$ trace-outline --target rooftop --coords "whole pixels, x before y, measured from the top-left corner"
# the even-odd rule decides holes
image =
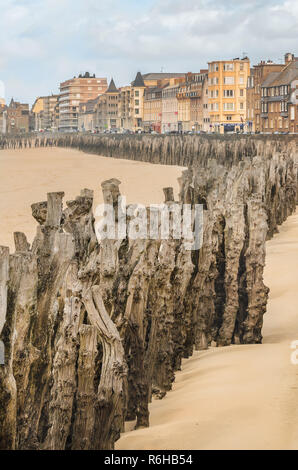
[[[185,76],[185,73],[148,73],[142,75],[144,81],[145,80],[159,80],[169,78],[173,78],[178,77]]]
[[[269,87],[274,86],[289,85],[292,81],[296,79],[298,80],[298,59],[294,58],[293,60],[286,65],[285,66],[280,72],[272,72],[270,73],[262,84],[262,87]]]

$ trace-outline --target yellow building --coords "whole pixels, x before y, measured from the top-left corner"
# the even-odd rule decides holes
[[[247,79],[250,74],[250,59],[246,58],[221,61],[213,61],[208,63],[209,67],[208,78],[208,98],[209,104],[210,126],[211,131],[223,133],[226,131],[235,131],[244,129],[246,118],[246,89]]]
[[[31,110],[34,117],[34,130],[39,131],[37,130],[42,129],[44,128],[43,124],[44,120],[44,97],[38,97],[32,106],[32,110]]]

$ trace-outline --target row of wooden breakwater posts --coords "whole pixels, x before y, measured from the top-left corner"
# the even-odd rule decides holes
[[[263,316],[266,311],[268,290],[263,281],[266,241],[296,208],[298,189],[298,155],[294,140],[240,139],[236,141],[168,138],[164,139],[119,139],[64,136],[61,142],[62,146],[101,145],[112,157],[117,148],[127,152],[127,158],[164,155],[165,160],[192,161],[188,169],[183,171],[180,181],[180,203],[204,205],[204,230],[202,248],[194,252],[186,251],[180,240],[109,240],[99,243],[96,237],[92,210],[93,192],[84,188],[77,198],[63,206],[63,193],[49,193],[47,200],[32,204],[32,214],[38,224],[33,245],[28,244],[24,234],[15,233],[16,252],[11,255],[6,247],[0,247],[0,317],[5,319],[0,338],[5,347],[5,364],[0,366],[0,449],[112,449],[124,428],[124,420],[136,420],[137,428],[150,425],[149,403],[153,397],[162,398],[170,389],[183,358],[190,357],[194,349],[207,349],[211,343],[220,345],[261,343]],[[114,179],[102,183],[104,201],[112,201],[116,208],[120,189],[118,180]],[[172,203],[169,197],[170,191],[165,191],[167,203]]]

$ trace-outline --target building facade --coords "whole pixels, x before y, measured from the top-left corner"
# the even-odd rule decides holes
[[[294,133],[298,132],[297,110],[298,96],[298,58],[295,58],[293,54],[286,54],[285,59],[285,65],[280,72],[274,72],[270,73],[261,85],[261,113],[260,117],[261,121],[260,126],[262,132],[275,133]]]
[[[57,110],[55,109],[58,102],[59,95],[50,95],[36,98],[31,110],[32,116],[32,130],[38,131],[41,130],[51,130],[55,128],[55,122],[56,118],[55,114]]]
[[[56,128],[56,121],[57,117],[56,115],[57,111],[57,107],[59,96],[59,95],[51,94],[53,95],[45,96],[44,99],[44,129],[47,130],[55,130]]]
[[[246,119],[246,89],[248,76],[250,76],[250,60],[246,57],[242,59],[237,58],[232,60],[216,61],[209,62],[208,76],[210,127],[210,131],[223,133],[227,131],[234,131],[243,129]]]
[[[273,73],[277,73],[281,71],[284,66],[283,64],[276,64],[269,60],[267,61],[262,61],[258,64],[253,66],[251,70],[250,76],[248,77],[246,95],[247,95],[246,116],[247,130],[251,132],[255,132],[259,133],[262,129],[261,120],[261,84],[265,81],[269,74]]]
[[[39,131],[40,129],[44,129],[44,98],[46,97],[37,97],[31,109],[32,120],[32,124],[30,127],[31,130]]]
[[[144,99],[143,124],[144,131],[147,132],[153,131],[161,134],[162,118],[162,93],[164,86],[156,87],[150,87],[145,90]]]
[[[169,85],[164,88],[162,92],[162,133],[174,132],[178,132],[178,102],[177,95],[179,91],[179,83],[175,84]]]
[[[98,78],[88,72],[84,74],[66,81],[60,84],[59,107],[59,130],[64,131],[78,131],[78,117],[80,104],[96,98],[101,94],[105,92],[107,88],[107,78]]]
[[[132,130],[135,132],[143,129],[143,121],[144,101],[144,97],[146,86],[144,82],[143,78],[140,72],[138,72],[135,79],[131,85],[130,102],[130,107],[132,126]]]
[[[120,92],[116,87],[113,79],[112,78],[109,86],[105,93],[99,96],[95,107],[95,128],[100,131],[115,129],[118,129],[120,126],[119,109],[119,98]]]
[[[29,132],[29,104],[25,104],[15,101],[12,99],[6,111],[6,132],[10,134],[14,134],[25,133]]]
[[[78,122],[78,130],[81,132],[91,132],[95,130],[96,128],[96,106],[98,102],[99,98],[99,97],[96,98],[83,103],[80,103],[79,107]]]
[[[198,73],[187,73],[185,76],[185,82],[180,85],[177,96],[178,104],[178,130],[183,132],[188,131],[196,131],[203,130],[203,86],[208,74],[208,70],[202,70]]]

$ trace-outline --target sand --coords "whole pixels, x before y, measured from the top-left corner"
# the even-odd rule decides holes
[[[196,352],[193,357],[183,362],[182,371],[177,373],[176,380],[172,391],[162,400],[153,401],[150,407],[150,428],[125,433],[116,444],[116,449],[288,449],[298,449],[298,365],[291,364],[291,342],[298,338],[298,212],[286,221],[280,229],[280,233],[267,243],[267,253],[265,275],[265,282],[271,289],[267,312],[264,318],[263,344],[214,348],[201,352]],[[132,429],[134,423],[128,423],[127,428]]]
[[[0,237],[0,245],[8,246],[14,251],[13,236],[13,231],[25,232],[29,241],[33,240],[36,230],[37,223],[32,217],[30,207],[32,203],[46,200],[46,193],[54,191],[65,191],[65,201],[76,197],[84,187],[95,190],[94,206],[102,202],[101,182],[112,177],[117,178],[122,182],[120,189],[122,194],[126,196],[128,203],[153,204],[164,202],[162,187],[173,186],[176,198],[179,190],[177,179],[181,174],[183,168],[179,167],[146,163],[102,157],[88,154],[72,149],[36,148],[38,149],[10,150],[0,150],[0,218],[1,222]]]

